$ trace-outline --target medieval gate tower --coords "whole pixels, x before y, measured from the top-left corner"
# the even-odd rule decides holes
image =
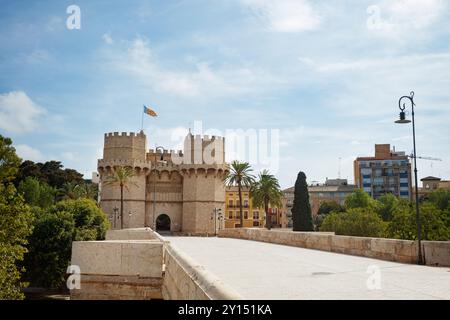
[[[98,169],[100,176],[100,205],[110,220],[113,228],[120,229],[120,186],[103,183],[113,174],[114,169],[120,167],[127,167],[132,168],[135,174],[125,188],[123,198],[124,202],[123,223],[124,228],[150,227],[191,234],[213,234],[215,226],[213,211],[217,209],[225,210],[225,186],[224,179],[228,171],[225,161],[224,137],[213,137],[187,134],[184,143],[184,151],[152,150],[147,151],[146,135],[142,131],[138,133],[120,133],[116,132],[105,134],[104,141],[103,159],[98,159]]]

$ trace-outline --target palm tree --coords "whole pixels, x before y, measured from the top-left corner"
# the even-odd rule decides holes
[[[238,189],[239,200],[240,218],[240,226],[243,227],[243,214],[242,191],[242,186],[250,189],[253,184],[255,177],[251,173],[252,170],[248,162],[240,162],[236,160],[231,163],[229,175],[226,178],[226,184],[229,186],[237,185]]]
[[[123,167],[119,166],[113,168],[112,174],[107,177],[104,183],[106,185],[118,185],[120,188],[120,209],[121,229],[123,229],[123,190],[125,187],[128,191],[130,184],[137,186],[138,185],[130,180],[136,175],[133,169],[129,167]]]
[[[258,181],[254,185],[252,189],[252,193],[253,205],[257,207],[264,207],[266,220],[266,225],[269,230],[271,229],[271,221],[268,215],[269,208],[269,204],[273,207],[280,208],[282,205],[282,192],[278,181],[276,177],[270,174],[268,170],[263,170],[258,177]]]
[[[79,189],[79,185],[73,182],[65,182],[59,190],[58,188],[58,198],[61,200],[72,199],[76,199],[80,198]]]
[[[97,201],[98,193],[98,189],[97,185],[94,184],[89,182],[85,182],[82,184],[77,186],[77,189],[80,196],[84,198],[91,199],[95,201]]]

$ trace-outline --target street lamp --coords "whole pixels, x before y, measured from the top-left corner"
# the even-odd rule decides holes
[[[162,149],[160,160],[156,160],[156,156],[155,158],[155,162],[153,166],[153,168],[155,172],[155,178],[153,188],[153,230],[156,231],[156,222],[155,218],[156,212],[156,187],[157,179],[156,181],[157,175],[156,177],[157,172],[156,171],[156,167],[157,163],[165,163],[164,158],[163,160],[164,149],[162,146],[158,146],[156,147],[155,148],[155,154],[156,154],[158,149]]]
[[[411,105],[412,113],[411,112],[412,118],[413,140],[414,157],[414,164],[415,186],[415,191],[416,213],[416,221],[418,237],[418,264],[423,264],[422,250],[421,245],[421,226],[420,217],[418,185],[417,166],[416,146],[415,131],[415,127],[414,108],[415,104],[413,99],[414,97],[414,93],[412,90],[409,96],[402,96],[399,100],[399,110],[400,108],[399,120],[395,121],[395,123],[402,124],[412,123],[410,120],[406,119],[405,112],[406,105],[404,102],[402,106],[402,100],[409,100]]]
[[[220,208],[214,208],[213,211],[213,215],[212,213],[211,220],[215,219],[214,220],[214,235],[217,236],[217,222],[218,218],[220,221],[222,217],[222,212]],[[220,229],[220,225],[219,223],[219,227]]]
[[[118,215],[118,213],[119,209],[116,207],[115,206],[113,210],[114,214],[114,218],[113,216],[114,222],[113,227],[115,230],[116,226],[116,218],[117,220],[120,219],[120,215]]]

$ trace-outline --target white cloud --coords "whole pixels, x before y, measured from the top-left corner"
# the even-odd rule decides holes
[[[30,160],[35,162],[39,162],[43,160],[43,156],[41,152],[37,149],[31,147],[25,144],[20,144],[15,146],[16,151],[19,156],[24,160]]]
[[[228,65],[221,67],[212,67],[209,62],[205,61],[201,62],[195,61],[194,65],[184,66],[182,68],[168,67],[164,65],[152,51],[147,40],[143,38],[135,38],[128,47],[125,52],[111,52],[112,56],[107,57],[109,63],[108,68],[113,68],[130,74],[141,82],[146,86],[156,91],[189,98],[198,97],[224,97],[239,95],[249,93],[266,88],[272,87],[280,82],[274,76],[260,69],[247,67],[236,67]]]
[[[298,32],[317,29],[321,22],[321,18],[308,0],[241,0],[241,4],[248,8],[262,21],[267,24],[268,28],[273,31],[280,32]]]
[[[45,110],[32,101],[24,91],[13,91],[8,93],[0,94],[0,128],[8,132],[15,133],[22,133],[31,131],[36,128],[38,116],[46,112]]]
[[[399,68],[417,65],[421,63],[427,63],[427,65],[443,62],[447,63],[450,58],[450,53],[434,53],[432,54],[410,55],[392,57],[380,58],[352,59],[354,60],[328,62],[328,61],[319,62],[307,57],[299,57],[299,61],[306,66],[310,67],[320,72],[334,72],[365,71],[370,69],[377,70],[381,68],[393,68],[397,69]]]
[[[370,30],[379,36],[395,38],[400,36],[403,37],[408,32],[412,32],[427,28],[438,22],[444,12],[446,4],[444,0],[382,0],[370,7],[368,11],[372,16],[374,24]]]

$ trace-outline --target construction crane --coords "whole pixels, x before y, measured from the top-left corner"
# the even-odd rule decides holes
[[[424,160],[439,161],[443,161],[443,160],[439,158],[427,157],[418,156],[415,158]],[[414,155],[412,154],[408,156],[412,159],[414,158]]]
[[[417,156],[416,159],[426,160],[435,161],[443,161],[442,159],[438,158],[431,157],[427,157]],[[433,175],[433,165],[431,162],[430,165],[431,175]],[[412,159],[414,159],[414,156],[412,152],[409,156]]]

